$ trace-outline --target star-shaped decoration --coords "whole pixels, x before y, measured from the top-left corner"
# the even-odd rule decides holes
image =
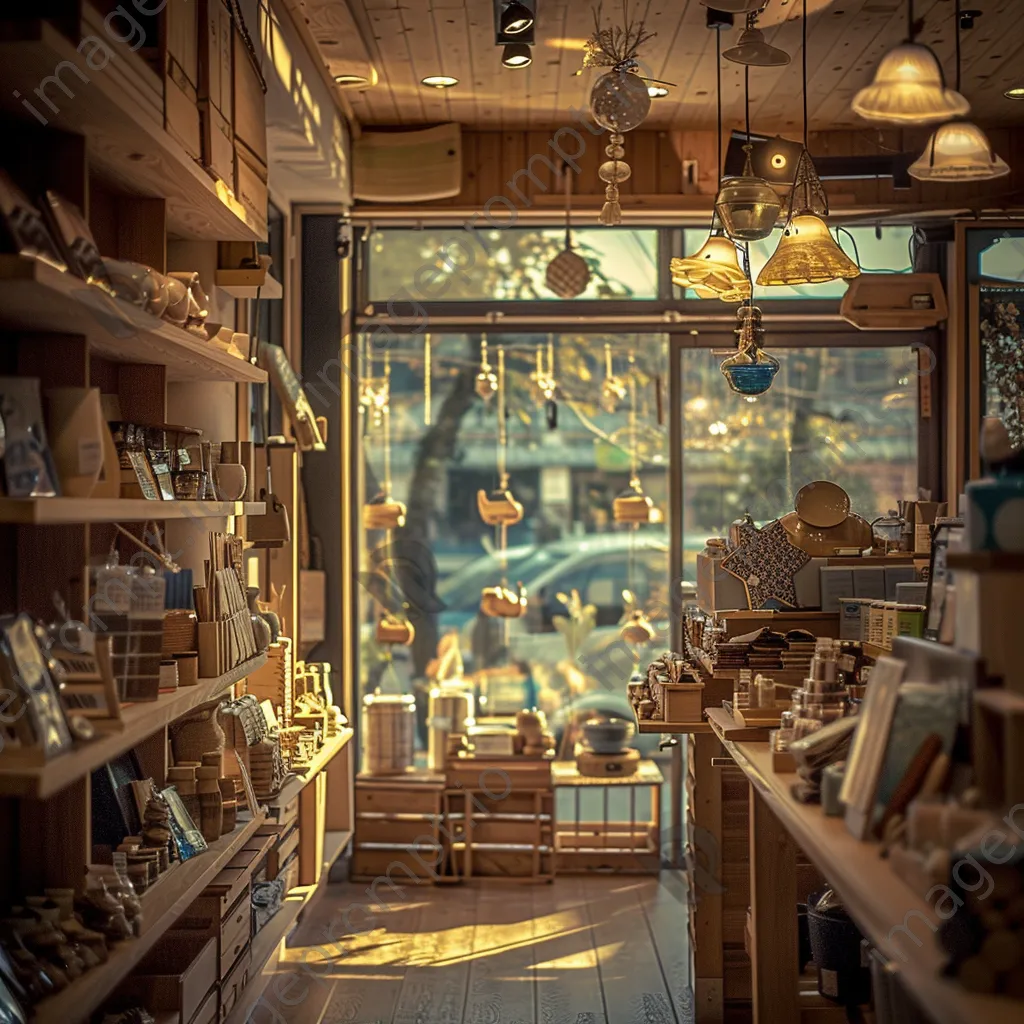
[[[772,599],[794,609],[797,605],[794,576],[810,559],[809,554],[793,546],[780,520],[776,520],[760,529],[752,524],[745,524],[739,528],[740,546],[722,561],[722,567],[741,580],[746,589],[751,609],[761,609]]]

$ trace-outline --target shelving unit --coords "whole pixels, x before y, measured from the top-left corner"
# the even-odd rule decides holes
[[[134,968],[224,866],[228,864],[265,820],[260,816],[242,825],[210,846],[208,850],[189,861],[170,869],[141,899],[143,906],[143,932],[137,939],[127,940],[113,949],[107,962],[97,967],[56,995],[39,1004],[35,1009],[32,1024],[62,1024],[87,1018]]]
[[[137,307],[116,298],[74,276],[41,263],[18,256],[0,255],[0,329],[75,335],[86,338],[90,351],[114,363],[165,366],[167,381],[221,380],[242,383],[263,383],[268,379],[265,371],[226,352],[214,343],[159,319]]]
[[[267,654],[261,654],[219,677],[200,679],[196,686],[178,688],[174,693],[161,696],[157,701],[126,706],[122,711],[123,729],[99,738],[42,766],[23,769],[0,767],[0,796],[45,800],[126,751],[135,748],[155,733],[201,704],[217,696],[266,662]]]
[[[181,501],[153,501],[142,499],[118,499],[64,498],[50,498],[20,499],[0,498],[0,523],[35,526],[137,522],[152,520],[187,520],[265,514],[265,502]]]

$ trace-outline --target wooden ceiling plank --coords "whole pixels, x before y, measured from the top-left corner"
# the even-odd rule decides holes
[[[438,49],[444,58],[444,73],[458,77],[461,83],[446,93],[450,119],[467,126],[477,123],[479,115],[470,45],[469,18],[465,0],[443,0],[434,4],[434,18],[438,41]]]

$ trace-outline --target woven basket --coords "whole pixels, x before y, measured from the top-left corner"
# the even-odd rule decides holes
[[[225,734],[218,721],[218,711],[221,701],[218,699],[199,706],[188,715],[169,726],[169,730],[175,762],[202,762],[203,755],[212,751],[223,751],[225,743]]]
[[[547,287],[558,296],[565,299],[576,297],[586,290],[591,274],[587,262],[570,248],[566,248],[548,264],[545,277]]]
[[[162,653],[164,658],[176,654],[190,652],[197,650],[197,621],[195,613],[190,610],[173,610],[165,612],[163,622],[162,645]]]

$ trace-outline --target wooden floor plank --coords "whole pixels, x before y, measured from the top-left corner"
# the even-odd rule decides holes
[[[433,890],[429,907],[424,908],[421,918],[422,931],[408,965],[393,1020],[395,1024],[430,1024],[444,1022],[456,1024],[462,1020],[467,996],[476,912],[476,890],[462,887]]]
[[[663,871],[659,880],[652,880],[652,884],[638,892],[673,1007],[681,1024],[693,1024],[695,1016],[691,968],[691,954],[687,927],[688,907],[688,884],[684,872]]]
[[[605,1015],[593,935],[586,907],[587,895],[582,878],[565,877],[551,886],[532,887],[534,936],[534,967],[537,998],[537,1024],[610,1024]]]
[[[607,1018],[616,1024],[678,1024],[643,911],[639,902],[638,889],[650,885],[649,880],[624,877],[613,879],[586,879],[588,913],[594,933]],[[685,935],[685,925],[681,925],[679,932]]]
[[[536,1024],[532,941],[534,929],[532,899],[528,889],[499,883],[480,886],[478,893],[468,995],[463,1024]]]

